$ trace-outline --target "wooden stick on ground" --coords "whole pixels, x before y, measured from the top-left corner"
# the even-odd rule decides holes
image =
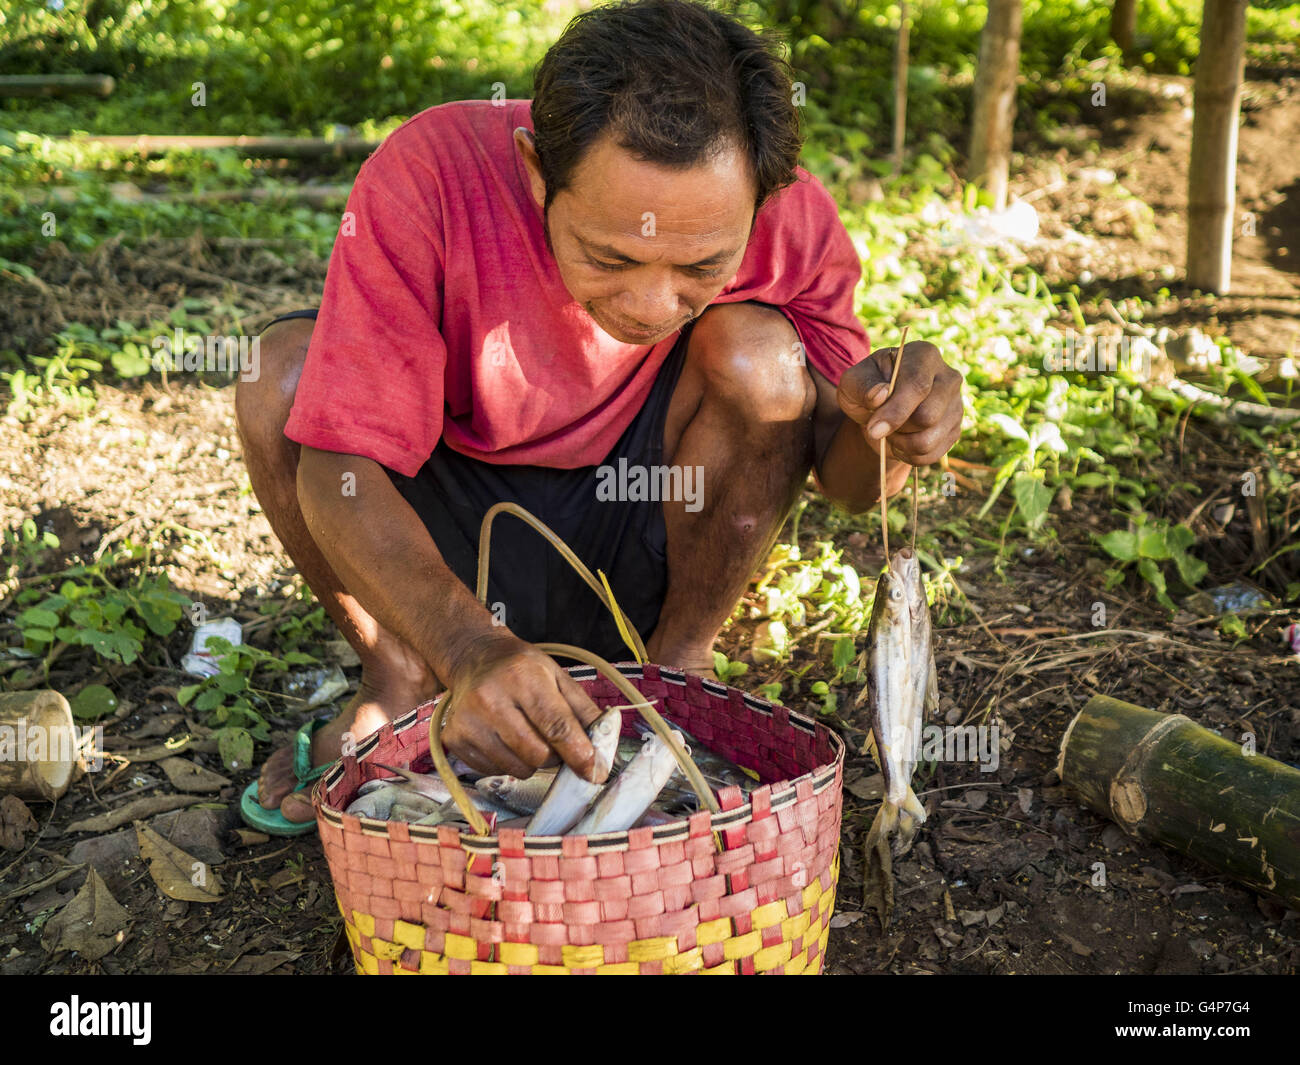
[[[886,565],[889,559],[888,522],[888,509],[886,485],[886,436],[879,441],[879,454],[880,470],[879,485],[883,543]],[[908,327],[904,325],[899,344],[896,348],[886,401],[892,396],[901,364],[903,349],[906,342]]]

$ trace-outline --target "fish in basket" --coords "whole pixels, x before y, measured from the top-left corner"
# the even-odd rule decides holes
[[[825,725],[731,687],[653,664],[616,666],[620,686],[589,665],[569,669],[601,710],[617,709],[623,741],[641,745],[639,713],[622,686],[631,685],[641,703],[659,706],[667,722],[725,761],[756,774],[716,790],[717,812],[703,808],[620,831],[536,835],[522,816],[510,828],[503,800],[495,831],[480,835],[463,822],[419,823],[346,813],[368,783],[393,778],[390,768],[427,765],[437,701],[424,704],[370,736],[319,780],[313,793],[320,833],[357,969],[361,973],[534,974],[553,973],[819,973],[822,967],[837,881],[844,747]]]

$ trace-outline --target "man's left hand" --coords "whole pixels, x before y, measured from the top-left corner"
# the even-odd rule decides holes
[[[885,437],[892,457],[917,467],[937,462],[960,437],[963,413],[961,374],[943,361],[937,346],[920,340],[906,345],[894,391],[889,395],[889,382],[898,348],[879,349],[843,373],[836,397],[843,414],[860,426],[868,446],[878,453]]]

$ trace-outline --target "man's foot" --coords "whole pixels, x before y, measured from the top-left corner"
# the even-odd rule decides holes
[[[311,758],[313,766],[325,765],[340,758],[344,735],[349,733],[357,743],[394,718],[433,697],[438,691],[436,684],[416,685],[389,686],[385,692],[376,692],[366,681],[364,674],[359,690],[336,718],[318,730],[312,738]],[[314,817],[309,788],[297,792],[298,781],[293,770],[293,748],[288,747],[275,751],[265,762],[259,778],[258,793],[260,804],[266,809],[278,808],[285,819],[292,822],[310,821]]]

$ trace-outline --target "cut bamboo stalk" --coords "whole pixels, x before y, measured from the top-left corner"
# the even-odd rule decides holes
[[[1096,696],[1073,718],[1062,741],[1058,771],[1061,778],[1090,809],[1113,820],[1129,834],[1168,846],[1213,868],[1250,887],[1300,909],[1300,771],[1263,755],[1246,755],[1241,747],[1179,715],[1169,715],[1104,696]]]
[[[0,75],[0,96],[24,97],[68,95],[85,93],[107,97],[114,91],[115,80],[109,75]]]
[[[12,793],[22,797],[50,801],[63,795],[73,779],[77,757],[77,734],[68,702],[60,693],[50,690],[0,693],[0,794]]]

